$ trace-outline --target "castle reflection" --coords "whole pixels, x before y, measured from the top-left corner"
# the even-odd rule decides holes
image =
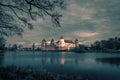
[[[76,57],[65,56],[64,53],[62,53],[58,56],[54,56],[51,54],[52,55],[44,54],[43,54],[39,57],[34,57],[34,61],[39,61],[40,64],[59,64],[63,65],[68,64],[80,64],[85,62],[89,64],[90,63],[95,64],[96,63],[95,59],[81,58],[78,57],[74,58]],[[57,55],[58,55],[58,54],[57,53]]]
[[[102,59],[105,59],[103,58],[102,58],[98,60],[97,58],[93,58],[83,57],[85,58],[77,57],[73,57],[75,56],[70,57],[72,56],[68,54],[66,57],[66,54],[64,52],[63,53],[57,54],[53,54],[47,55],[49,54],[42,54],[42,55],[38,57],[34,57],[34,58],[35,61],[39,61],[40,64],[58,64],[62,65],[71,64],[80,65],[84,63],[89,64],[87,65],[92,64],[99,64],[97,63],[107,64],[105,63],[112,65],[119,66],[120,65],[120,61],[119,60],[115,61],[111,61],[111,58],[109,61],[107,58],[107,61]],[[58,56],[53,56],[56,55]]]
[[[15,65],[21,63],[21,65],[26,65],[24,64],[32,65],[30,64],[43,65],[53,65],[51,64],[58,65],[67,65],[71,66],[75,65],[79,65],[82,66],[80,65],[88,66],[92,65],[93,67],[99,64],[99,63],[103,65],[106,64],[117,66],[119,66],[120,64],[120,58],[118,54],[117,55],[113,54],[105,54],[107,55],[103,54],[105,55],[101,54],[87,54],[88,53],[82,54],[76,54],[72,53],[60,52],[55,53],[47,52],[41,53],[43,52],[34,52],[36,53],[28,52],[7,52],[3,53],[0,53],[0,66],[6,64],[13,64]],[[100,56],[101,55],[101,58]]]

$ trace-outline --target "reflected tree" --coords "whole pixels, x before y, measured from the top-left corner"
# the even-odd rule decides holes
[[[1,66],[4,60],[4,51],[1,51],[0,54],[0,66]]]
[[[108,58],[96,58],[97,63],[98,62],[107,63],[111,65],[118,66],[119,68],[120,64],[120,58],[118,57],[110,57]]]

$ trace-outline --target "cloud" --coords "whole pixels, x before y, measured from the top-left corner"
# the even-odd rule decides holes
[[[23,41],[19,42],[16,43],[19,45],[24,45],[26,43]]]
[[[66,15],[63,15],[62,21],[63,19],[62,23],[67,24],[73,24],[78,23],[82,21],[88,20],[92,20],[93,15],[96,14],[96,9],[95,11],[94,7],[83,5],[85,6],[82,6],[78,4],[74,1],[68,6],[68,8],[65,14]]]
[[[82,31],[77,31],[73,32],[73,34],[79,37],[83,37],[83,38],[87,37],[91,37],[98,36],[100,34],[97,32],[93,32],[85,30],[80,30]]]

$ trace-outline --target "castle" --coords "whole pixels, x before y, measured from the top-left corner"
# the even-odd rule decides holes
[[[58,41],[55,42],[53,38],[48,45],[47,42],[45,39],[42,40],[41,45],[41,49],[44,50],[69,50],[74,49],[74,48],[79,46],[79,43],[77,38],[74,42],[71,40],[66,40],[61,36]]]

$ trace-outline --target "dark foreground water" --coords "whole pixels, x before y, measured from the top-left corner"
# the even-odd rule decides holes
[[[14,65],[22,67],[24,66],[27,67],[29,66],[36,70],[47,70],[47,71],[59,74],[72,75],[78,75],[85,76],[92,80],[120,80],[120,54],[118,53],[85,53],[81,53],[65,52],[35,52],[23,51],[21,52],[10,52],[0,53],[0,66],[5,66]]]

